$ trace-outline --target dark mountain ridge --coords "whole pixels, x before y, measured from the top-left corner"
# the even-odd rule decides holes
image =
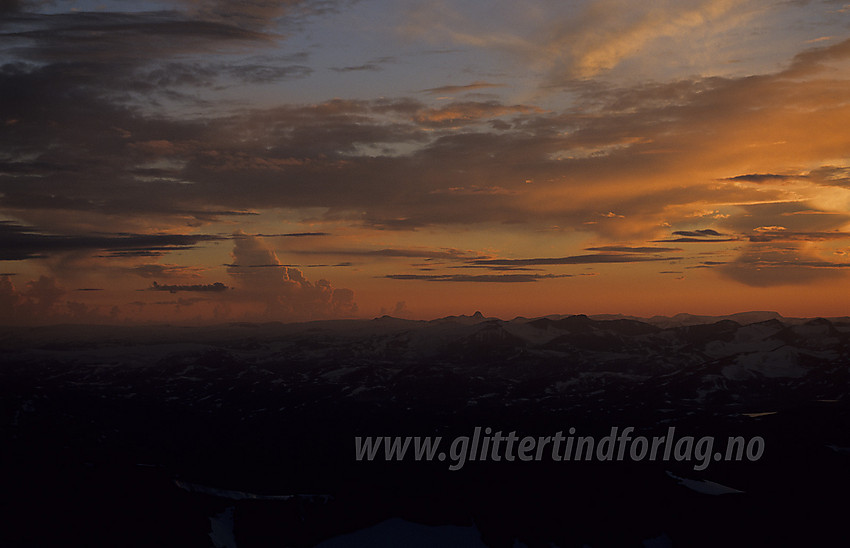
[[[228,530],[238,546],[313,546],[334,537],[390,522],[474,528],[483,545],[636,546],[654,539],[680,545],[828,544],[845,529],[832,495],[849,489],[846,451],[850,443],[850,321],[823,319],[792,320],[760,314],[728,316],[695,323],[683,317],[674,325],[619,317],[557,316],[506,321],[478,314],[425,321],[384,318],[287,324],[238,324],[202,327],[149,326],[0,328],[0,423],[4,516],[0,545],[67,545],[68,530],[85,545],[210,545],[212,522]],[[574,427],[580,435],[606,436],[613,427],[633,427],[644,436],[663,435],[673,426],[683,436],[761,436],[766,454],[759,462],[713,462],[704,470],[695,470],[693,461],[641,462],[475,462],[454,473],[441,461],[355,461],[354,436],[468,436],[476,426],[544,437]],[[699,491],[718,484],[732,494],[717,496]],[[29,525],[47,520],[62,526],[50,528]]]

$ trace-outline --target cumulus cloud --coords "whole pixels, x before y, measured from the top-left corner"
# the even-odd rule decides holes
[[[406,301],[397,301],[392,309],[388,309],[382,306],[380,310],[380,315],[390,315],[396,317],[404,317],[409,316],[411,312],[407,305]]]
[[[121,322],[137,323],[149,321],[162,321],[161,306],[175,307],[171,309],[175,314],[169,315],[169,321],[178,321],[182,320],[203,321],[201,316],[188,317],[180,314],[181,310],[202,299],[187,300],[183,299],[166,302],[137,302],[129,305],[113,304],[99,304],[68,299],[69,293],[54,277],[46,276],[21,284],[20,288],[16,288],[8,276],[2,275],[0,279],[0,325],[50,325],[70,323],[83,324],[97,324]],[[106,290],[99,288],[78,288],[73,291],[81,298],[86,294],[96,294]],[[152,308],[150,317],[140,314],[144,308]]]
[[[299,269],[282,265],[275,251],[260,237],[237,232],[234,236],[234,245],[232,253],[233,264],[227,270],[240,287],[241,298],[247,298],[263,305],[262,316],[269,319],[286,320],[300,320],[339,317],[348,317],[356,314],[358,310],[353,290],[345,288],[334,288],[328,280],[320,279],[315,282],[309,281]],[[256,268],[271,266],[277,268]]]
[[[26,322],[56,314],[56,306],[65,292],[56,285],[55,279],[43,276],[37,280],[28,282],[22,291],[17,291],[9,278],[4,276],[0,281],[0,306],[4,312],[4,317],[11,317]]]
[[[74,322],[104,322],[115,318],[116,309],[110,310],[110,313],[103,313],[98,307],[94,307],[78,302],[64,299],[68,292],[58,284],[55,278],[46,276],[25,283],[21,289],[16,288],[8,276],[2,275],[0,279],[0,325],[35,325]]]

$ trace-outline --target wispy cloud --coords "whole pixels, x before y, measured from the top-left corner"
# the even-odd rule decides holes
[[[291,250],[290,253],[301,255],[353,256],[370,257],[440,259],[457,261],[474,259],[480,256],[477,252],[447,248],[438,250],[422,248],[385,248],[383,249],[352,249],[348,250],[330,249]]]
[[[150,290],[157,291],[166,291],[171,293],[184,292],[213,292],[218,293],[226,291],[231,288],[220,282],[216,282],[209,284],[193,284],[189,285],[171,284],[160,284],[155,281],[151,285]]]
[[[343,73],[354,72],[375,72],[383,70],[383,65],[397,61],[396,57],[390,56],[386,56],[371,60],[363,64],[338,67],[331,67],[332,71]]]
[[[495,88],[504,87],[506,84],[493,83],[482,81],[476,81],[472,83],[461,85],[446,85],[422,90],[421,93],[424,93],[434,95],[449,95],[476,91],[487,88]]]
[[[434,282],[489,283],[527,283],[550,279],[573,277],[575,275],[565,274],[493,274],[475,275],[453,274],[432,275],[410,274],[391,274],[383,277],[396,280],[410,280]]]
[[[595,254],[550,258],[499,259],[483,259],[471,261],[471,264],[480,265],[503,266],[543,266],[597,264],[650,262],[678,260],[682,257],[647,256],[643,254],[615,253],[599,253]]]
[[[105,234],[83,235],[65,235],[45,234],[32,227],[27,227],[0,220],[0,260],[22,260],[46,256],[53,253],[82,250],[101,250],[116,256],[133,254],[146,256],[155,255],[167,252],[192,249],[203,242],[217,241],[225,238],[212,235],[162,234]]]
[[[584,249],[587,251],[608,252],[631,253],[648,253],[653,254],[661,253],[678,252],[683,251],[682,248],[674,247],[650,247],[646,246],[640,247],[628,246],[606,245],[608,246],[589,247]]]

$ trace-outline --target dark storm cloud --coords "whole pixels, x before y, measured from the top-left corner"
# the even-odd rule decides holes
[[[548,279],[574,277],[574,275],[560,274],[505,274],[465,275],[461,274],[431,275],[397,274],[383,276],[386,278],[400,280],[416,280],[434,282],[463,282],[486,283],[528,283]]]
[[[787,175],[769,174],[766,173],[762,174],[748,174],[731,177],[726,179],[732,181],[744,181],[758,183],[782,181],[794,178],[791,176]]]
[[[702,230],[690,231],[674,231],[673,234],[675,235],[687,237],[694,237],[717,236],[722,236],[724,235],[712,229],[700,229]]]
[[[507,266],[539,266],[562,265],[593,264],[624,263],[630,263],[664,261],[680,260],[683,257],[652,257],[636,254],[610,254],[600,253],[595,254],[553,258],[506,259],[484,259],[471,261],[471,264],[480,265]]]
[[[105,258],[119,258],[158,257],[164,256],[165,252],[157,250],[130,250],[128,251],[112,251],[102,255],[98,255],[98,257]],[[187,248],[178,248],[182,250]]]
[[[221,240],[226,238],[208,235],[152,234],[105,234],[83,235],[59,235],[43,233],[32,227],[27,227],[5,221],[0,221],[0,260],[22,260],[47,256],[54,253],[84,250],[102,250],[118,253],[140,253],[163,252],[191,249],[203,242]]]
[[[693,231],[674,231],[672,234],[680,237],[665,239],[653,240],[653,242],[662,243],[713,243],[737,241],[739,239],[728,234],[724,234],[712,229],[701,229]]]
[[[31,12],[10,14],[0,27],[0,52],[6,53],[6,58],[35,64],[52,74],[53,90],[59,94],[70,88],[87,95],[112,96],[115,101],[126,102],[129,97],[140,101],[139,93],[154,102],[164,99],[199,102],[199,98],[177,91],[180,86],[208,87],[225,85],[227,80],[258,84],[307,76],[313,71],[310,67],[290,62],[299,55],[275,59],[212,63],[197,56],[207,54],[245,53],[273,46],[284,38],[275,25],[295,24],[304,17],[335,10],[341,2],[316,0],[231,2],[187,1],[176,4],[171,11],[141,12],[96,11],[46,14]]]
[[[128,108],[116,105],[102,96],[104,90],[91,88],[87,68],[62,65],[50,65],[30,70],[24,67],[6,65],[0,69],[0,121],[5,121],[5,128],[0,134],[0,145],[6,153],[4,165],[0,167],[0,204],[7,208],[35,211],[58,210],[97,212],[107,214],[147,211],[171,211],[182,216],[189,209],[202,212],[206,207],[185,199],[176,199],[168,184],[156,184],[141,180],[135,170],[142,166],[146,155],[132,146],[131,135],[144,142],[167,132],[174,139],[193,131],[192,124],[176,124],[142,118]],[[9,165],[17,169],[10,172]]]
[[[75,60],[150,59],[182,53],[217,52],[216,45],[222,42],[244,41],[251,42],[270,42],[280,37],[272,32],[275,24],[298,25],[304,18],[334,11],[348,2],[344,0],[253,0],[249,2],[190,0],[175,3],[173,10],[152,12],[77,12],[49,14],[22,11],[30,7],[21,2],[2,0],[0,12],[10,13],[0,39],[10,44],[16,54],[45,61]]]
[[[229,209],[222,203],[212,206],[209,199],[186,187],[190,184],[179,165],[170,169],[147,167],[164,158],[175,158],[175,162],[185,162],[196,154],[205,154],[214,136],[203,121],[192,122],[147,118],[128,108],[119,106],[102,96],[103,91],[76,82],[76,69],[68,66],[50,66],[29,70],[25,67],[7,65],[0,70],[0,122],[6,121],[0,136],[0,145],[7,154],[0,156],[0,204],[8,209],[29,211],[29,218],[41,214],[41,222],[57,222],[61,217],[42,213],[48,210],[83,211],[105,215],[125,214],[120,219],[131,220],[140,212],[176,217],[189,217],[207,223],[220,216],[249,215],[255,212]]]
[[[12,17],[0,35],[0,44],[23,59],[51,62],[87,61],[99,63],[137,62],[189,53],[212,52],[214,47],[221,42],[269,42],[270,36],[221,21],[193,19],[177,12],[118,13],[114,12],[77,12],[51,15],[23,14]]]
[[[689,237],[680,237],[682,238],[665,239],[657,240],[653,240],[653,242],[662,243],[718,243],[738,241],[736,238],[716,239],[704,239]]]

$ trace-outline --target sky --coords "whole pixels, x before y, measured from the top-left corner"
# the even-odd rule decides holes
[[[420,320],[479,311],[506,319],[554,314],[725,314],[748,310],[773,310],[787,316],[844,316],[850,312],[850,3],[820,0],[499,1],[339,0],[0,1],[0,324],[286,321],[393,316]]]

